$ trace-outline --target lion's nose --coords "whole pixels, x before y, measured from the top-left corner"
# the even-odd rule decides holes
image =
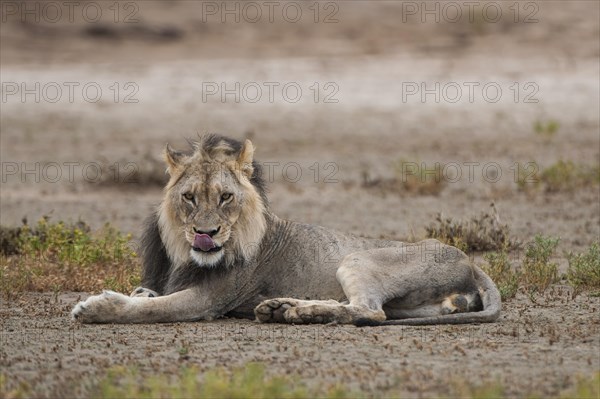
[[[208,230],[204,230],[198,229],[194,227],[193,229],[196,234],[206,234],[212,237],[217,234],[220,230],[220,226],[215,229]]]

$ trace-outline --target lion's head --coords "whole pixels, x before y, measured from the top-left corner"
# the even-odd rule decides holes
[[[175,268],[192,260],[200,266],[209,267],[220,265],[229,265],[238,260],[247,260],[253,258],[265,233],[267,202],[259,164],[253,160],[254,147],[248,139],[243,144],[239,141],[211,134],[202,136],[196,141],[190,141],[191,152],[177,152],[167,145],[164,155],[170,179],[165,189],[165,196],[158,213],[160,234],[169,257]]]

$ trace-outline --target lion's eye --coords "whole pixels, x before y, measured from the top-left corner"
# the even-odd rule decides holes
[[[221,196],[221,203],[223,203],[229,200],[233,197],[233,194],[229,193],[223,193]]]
[[[187,192],[182,195],[185,200],[192,202],[194,201],[194,197],[193,193]]]

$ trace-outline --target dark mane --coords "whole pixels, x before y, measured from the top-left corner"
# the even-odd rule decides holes
[[[140,241],[141,247],[142,263],[142,278],[141,285],[146,288],[156,291],[160,295],[164,295],[164,290],[168,279],[171,262],[167,254],[166,249],[159,232],[158,221],[158,213],[155,211],[146,219],[143,233]]]

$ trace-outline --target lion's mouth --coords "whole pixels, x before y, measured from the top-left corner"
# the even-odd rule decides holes
[[[196,233],[194,237],[194,241],[192,245],[192,249],[197,252],[207,252],[207,253],[220,251],[222,248],[222,246],[218,246],[212,238],[207,234],[200,234]]]
[[[208,250],[204,250],[204,249],[198,247],[192,246],[192,249],[196,252],[203,252],[208,253],[217,252],[221,250],[222,250],[222,246],[215,247]]]

